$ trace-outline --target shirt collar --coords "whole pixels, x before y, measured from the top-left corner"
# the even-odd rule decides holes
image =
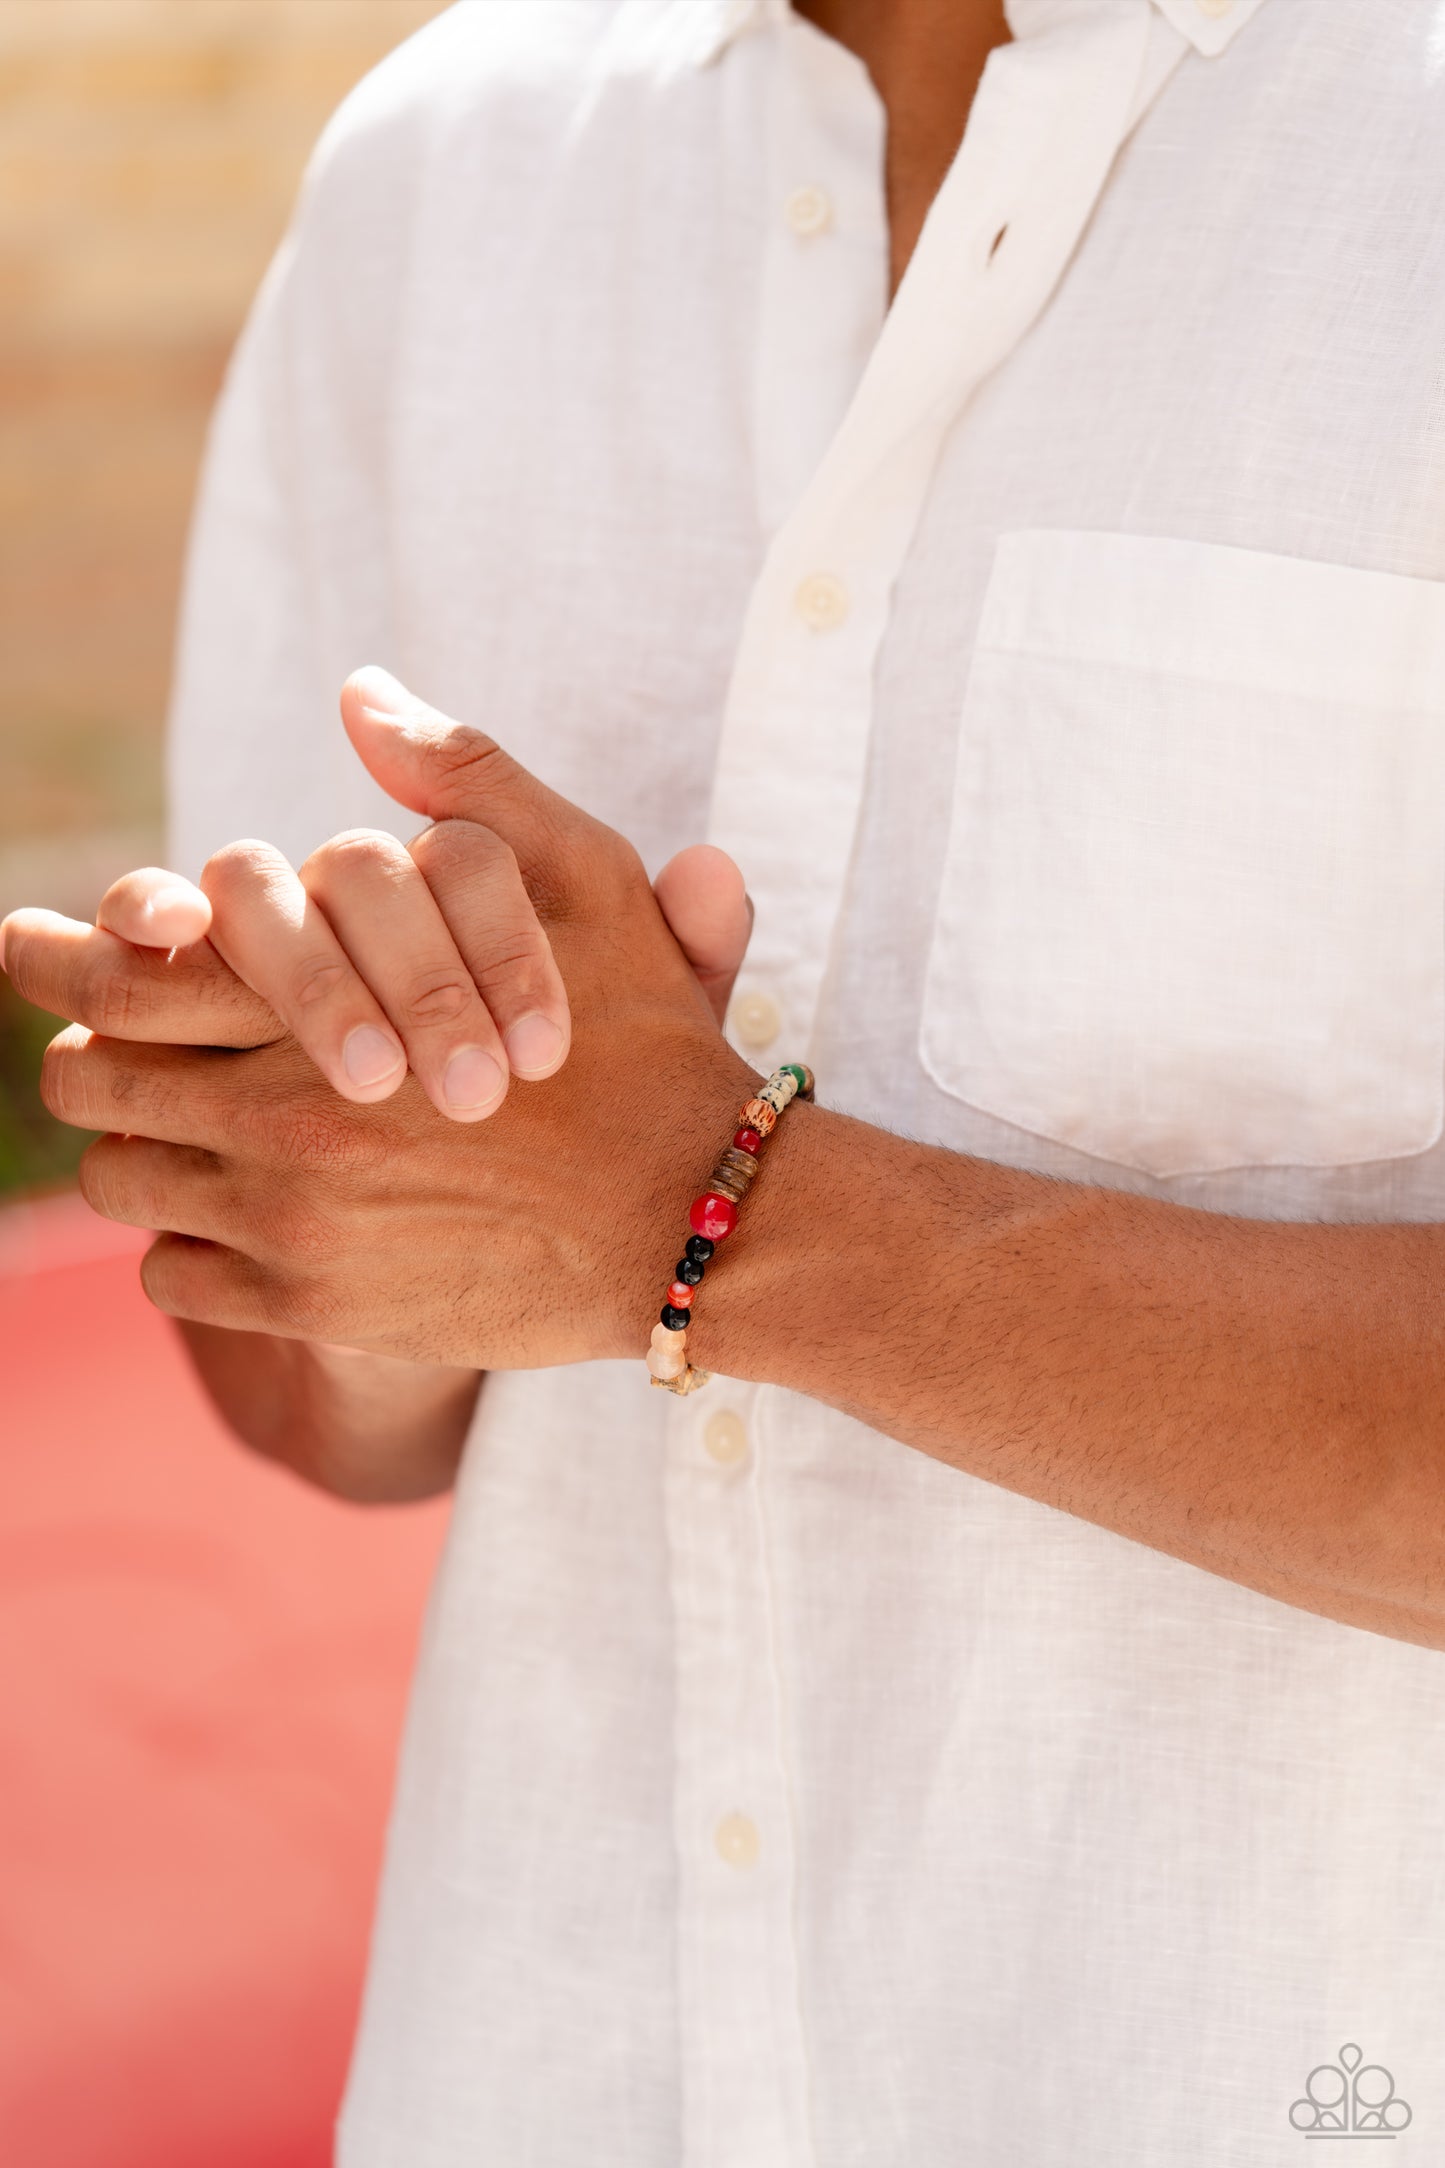
[[[707,66],[745,32],[786,18],[790,11],[789,0],[671,0],[690,17],[688,44],[696,65]],[[1265,0],[1153,0],[1154,5],[1198,53],[1209,58],[1222,53],[1263,4]],[[1005,0],[1006,13],[1014,36],[1023,36],[1070,15],[1084,15],[1101,0]]]
[[[1212,57],[1222,53],[1263,4],[1265,0],[1153,0],[1155,4],[1169,21],[1202,56]]]

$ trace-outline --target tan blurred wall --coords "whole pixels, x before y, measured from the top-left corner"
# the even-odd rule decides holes
[[[244,309],[281,231],[307,149],[344,91],[383,53],[439,9],[443,0],[0,0],[0,912],[23,900],[86,912],[113,873],[155,852],[159,805],[159,741],[186,518],[208,411]]]

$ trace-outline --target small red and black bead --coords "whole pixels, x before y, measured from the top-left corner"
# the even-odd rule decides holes
[[[759,1131],[753,1127],[744,1125],[735,1132],[732,1140],[734,1147],[756,1156],[760,1151],[763,1140]]]

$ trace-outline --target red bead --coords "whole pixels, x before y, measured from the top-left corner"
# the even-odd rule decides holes
[[[737,1212],[735,1205],[727,1198],[714,1192],[704,1194],[695,1200],[689,1209],[689,1222],[694,1231],[712,1241],[717,1242],[731,1232],[736,1222]]]
[[[667,1298],[674,1308],[685,1309],[691,1306],[695,1289],[691,1286],[675,1279],[669,1286]]]
[[[736,1131],[732,1140],[735,1147],[755,1155],[760,1151],[762,1139],[760,1133],[754,1128],[744,1126]]]

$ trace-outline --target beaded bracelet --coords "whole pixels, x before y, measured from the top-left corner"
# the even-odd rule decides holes
[[[704,1192],[695,1199],[689,1210],[690,1233],[651,1339],[646,1360],[651,1384],[684,1395],[707,1383],[711,1374],[692,1365],[686,1355],[686,1334],[694,1296],[717,1245],[735,1226],[738,1208],[758,1170],[762,1145],[793,1098],[812,1099],[815,1078],[806,1065],[789,1063],[775,1070],[755,1096],[744,1103],[732,1142],[715,1167]]]

